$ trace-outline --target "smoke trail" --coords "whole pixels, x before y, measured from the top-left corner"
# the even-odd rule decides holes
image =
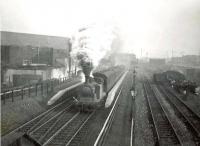
[[[78,31],[72,39],[72,50],[71,55],[76,61],[83,71],[86,76],[91,74],[91,70],[92,70],[98,66],[100,61],[105,57],[111,54],[111,52],[116,48],[112,48],[112,44],[114,39],[118,37],[114,27],[110,25],[91,25],[93,26],[83,28]]]

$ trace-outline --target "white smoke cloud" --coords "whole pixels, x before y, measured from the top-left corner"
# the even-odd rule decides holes
[[[120,37],[119,36],[118,34],[117,36],[116,27],[106,24],[94,24],[90,26],[80,29],[79,30],[73,37],[72,40],[72,49],[71,56],[79,63],[81,62],[79,61],[90,62],[91,62],[94,68],[96,68],[101,60],[102,59],[107,56],[114,50],[117,49],[112,47],[112,44],[116,37]]]

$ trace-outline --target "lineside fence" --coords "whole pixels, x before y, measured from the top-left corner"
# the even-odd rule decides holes
[[[58,79],[53,79],[44,81],[39,83],[28,85],[22,87],[18,87],[4,91],[1,94],[0,92],[1,98],[1,100],[3,104],[6,104],[6,101],[11,100],[11,102],[13,102],[18,99],[15,98],[20,98],[20,96],[22,100],[27,97],[34,97],[42,95],[40,96],[44,97],[42,96],[47,96],[52,93],[54,92],[55,88],[58,88],[67,83],[74,82],[72,81],[76,80],[78,84],[78,81],[79,77],[75,76],[77,77],[72,77],[68,78],[66,77]]]

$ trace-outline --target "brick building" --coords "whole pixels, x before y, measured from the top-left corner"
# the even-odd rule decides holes
[[[67,76],[67,69],[69,66],[69,53],[71,45],[70,46],[69,38],[52,36],[38,35],[33,34],[19,33],[2,31],[1,34],[1,79],[2,83],[15,85],[15,81],[19,86],[20,82],[24,84],[24,80],[32,80],[34,81],[39,80],[43,80],[52,78],[56,76]]]

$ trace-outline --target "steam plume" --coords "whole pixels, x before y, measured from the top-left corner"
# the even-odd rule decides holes
[[[115,30],[115,28],[109,25],[92,25],[92,26],[79,29],[79,31],[73,36],[72,41],[72,50],[71,55],[76,61],[83,71],[86,76],[91,75],[91,71],[98,66],[99,62],[105,57],[111,54],[111,53],[115,48],[112,47],[113,40],[117,37]]]

